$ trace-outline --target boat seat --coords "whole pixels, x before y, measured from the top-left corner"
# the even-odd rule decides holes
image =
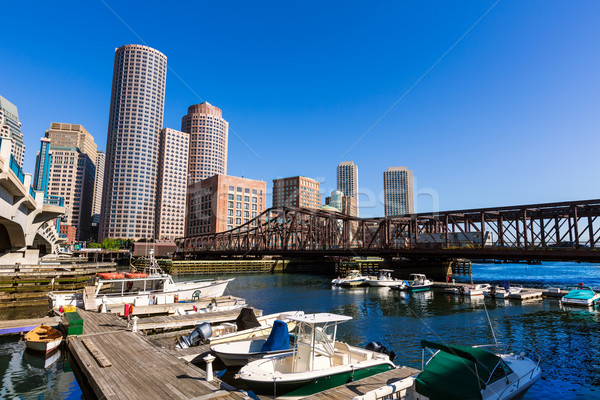
[[[368,360],[372,358],[372,353],[368,351],[356,348],[351,348],[347,343],[341,342],[336,342],[335,346],[340,352],[348,355],[349,363],[356,362],[364,361]]]

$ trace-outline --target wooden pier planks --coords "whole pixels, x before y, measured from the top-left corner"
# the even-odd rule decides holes
[[[222,391],[231,389],[216,378],[214,382],[206,382],[204,371],[176,357],[169,352],[154,345],[143,336],[126,330],[125,322],[115,315],[94,313],[78,310],[85,322],[83,336],[69,338],[69,349],[80,369],[96,396],[103,399],[179,399],[224,397],[231,399],[240,399],[244,398],[240,393]]]
[[[346,399],[351,399],[356,396],[361,395],[407,377],[414,375],[421,371],[408,367],[402,367],[353,382],[306,397],[305,399],[315,400]]]

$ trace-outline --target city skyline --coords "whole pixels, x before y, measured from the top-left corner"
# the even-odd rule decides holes
[[[164,124],[176,128],[189,105],[208,101],[224,110],[230,125],[228,174],[267,181],[283,176],[307,175],[320,181],[324,196],[336,188],[334,166],[346,159],[360,165],[360,187],[372,191],[375,203],[370,210],[361,196],[361,216],[383,216],[381,172],[392,165],[410,165],[415,172],[416,212],[433,208],[435,195],[441,210],[594,198],[599,197],[596,189],[583,178],[583,171],[598,169],[600,161],[592,154],[600,124],[596,111],[600,83],[595,73],[600,63],[597,43],[599,6],[592,2],[580,2],[576,8],[560,2],[546,2],[544,8],[525,2],[486,2],[477,3],[381,4],[364,14],[353,3],[346,5],[341,16],[331,21],[340,33],[333,34],[325,18],[312,16],[302,9],[294,17],[281,5],[282,23],[258,16],[267,6],[253,11],[241,3],[230,15],[231,29],[208,44],[205,52],[224,56],[218,61],[184,51],[192,42],[185,28],[167,35],[175,10],[165,10],[166,29],[154,32],[143,21],[160,14],[151,4],[138,16],[132,7],[110,3],[58,10],[67,13],[93,13],[94,38],[84,28],[76,38],[66,32],[40,33],[37,22],[56,12],[41,4],[22,27],[6,21],[15,38],[0,45],[3,54],[2,95],[18,107],[26,149],[25,171],[32,171],[39,138],[50,121],[65,121],[84,125],[95,136],[100,150],[106,141],[106,125],[110,96],[111,53],[122,44],[146,44],[169,56]],[[77,62],[68,63],[55,51],[54,44],[69,48]],[[6,12],[21,13],[19,4],[9,4]],[[308,27],[313,29],[308,37],[295,35]],[[324,8],[323,16],[333,16],[333,5]],[[250,17],[258,18],[265,23],[257,28]],[[215,25],[210,20],[202,26],[209,32]],[[315,40],[320,35],[326,39],[322,44]]]

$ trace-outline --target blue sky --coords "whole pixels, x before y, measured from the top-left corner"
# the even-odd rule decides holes
[[[188,106],[205,100],[221,108],[230,124],[228,174],[266,180],[269,189],[274,178],[301,175],[321,180],[323,194],[335,189],[335,166],[341,161],[351,160],[359,165],[362,216],[382,216],[383,171],[391,166],[407,166],[414,171],[417,211],[442,210],[600,198],[597,175],[600,168],[598,153],[600,126],[600,1],[522,0],[353,2],[176,2],[92,0],[51,2],[9,2],[2,6],[0,53],[0,93],[18,106],[27,148],[25,170],[32,173],[40,138],[52,122],[81,123],[93,134],[100,149],[105,149],[114,48],[131,43],[145,44],[164,52],[168,60],[164,126],[179,129]]]

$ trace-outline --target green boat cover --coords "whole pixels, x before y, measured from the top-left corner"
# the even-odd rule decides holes
[[[497,364],[503,360],[497,355],[484,349],[465,346],[448,345],[422,340],[420,347],[440,350],[435,356],[431,358],[422,371],[416,378],[416,391],[432,400],[469,400],[482,399],[481,390],[485,388],[488,381]]]
[[[592,298],[595,294],[595,292],[590,288],[586,287],[582,287],[582,288],[575,289],[570,291],[569,293],[564,296],[564,298],[571,299],[588,300]]]

